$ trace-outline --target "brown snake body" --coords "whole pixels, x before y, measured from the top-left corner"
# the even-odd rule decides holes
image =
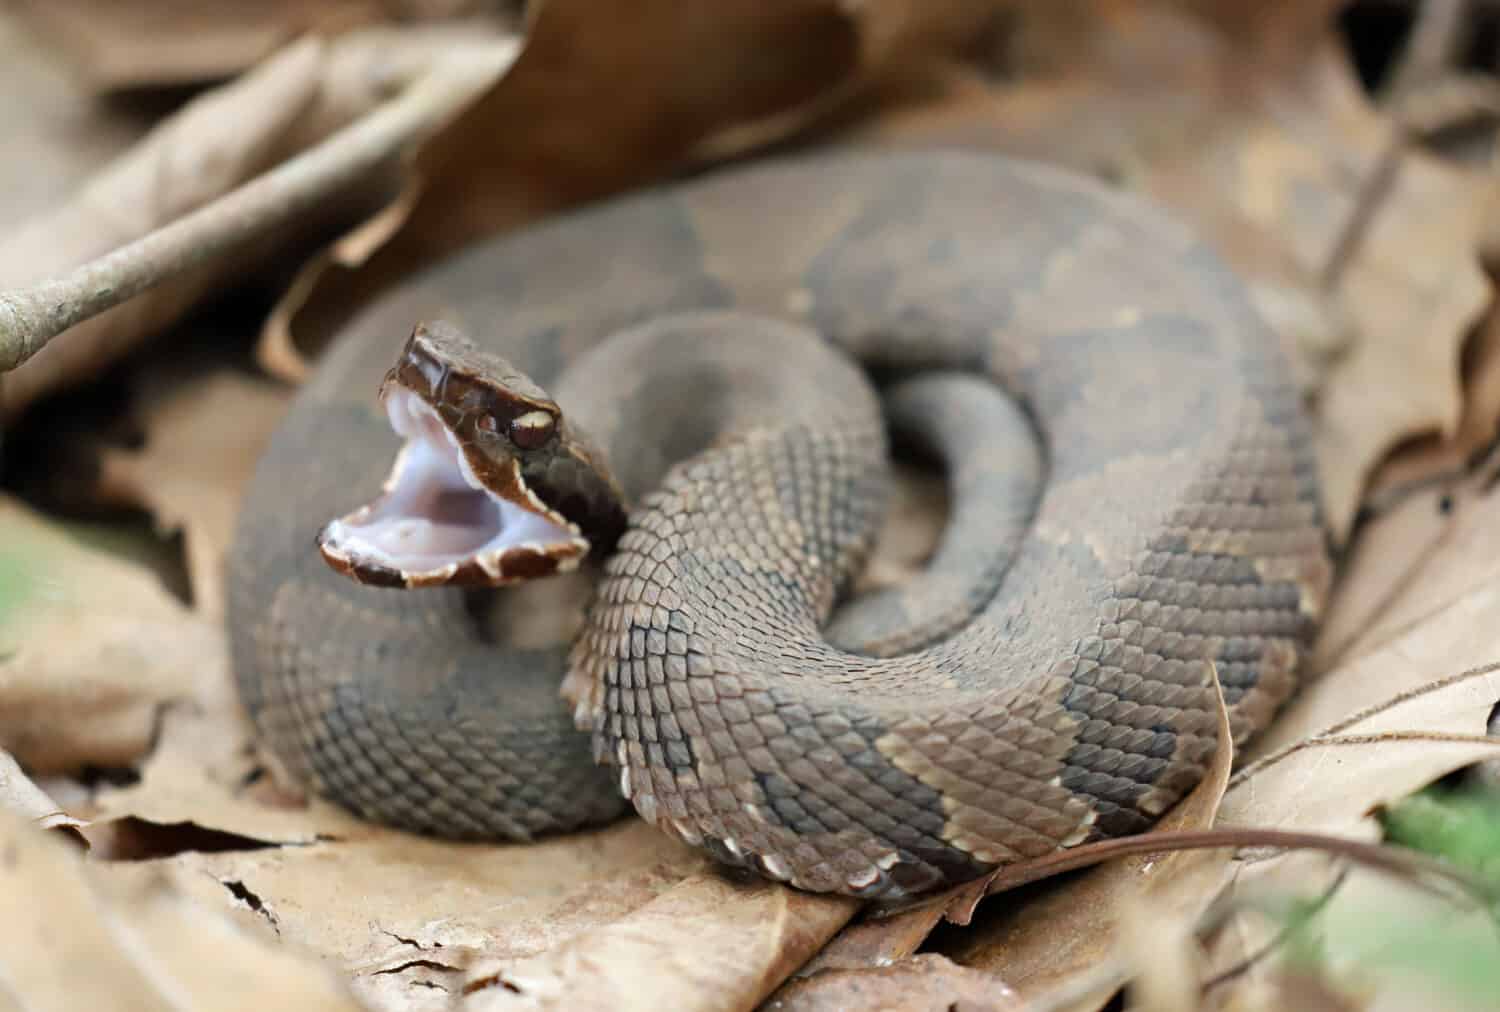
[[[722,859],[804,888],[891,898],[1099,837],[1142,831],[1198,781],[1215,746],[1217,671],[1238,739],[1260,729],[1289,694],[1329,584],[1307,428],[1281,352],[1224,266],[1188,233],[1145,204],[1066,174],[972,153],[820,154],[764,163],[604,203],[467,250],[381,298],[345,329],[277,434],[251,486],[232,560],[231,631],[242,694],[264,738],[293,773],[362,814],[412,828],[458,836],[522,837],[611,817],[624,794],[645,819]],[[389,322],[445,319],[540,383],[602,447],[633,507],[571,655],[485,643],[456,591],[362,588],[331,572],[312,547],[322,525],[377,497],[400,443],[372,396],[406,336]],[[843,622],[835,648],[820,630],[870,546],[884,500],[886,443],[875,400],[854,362],[890,378],[926,369],[967,370],[1012,393],[1040,434],[1048,478],[1001,581],[929,642]],[[1014,503],[964,506],[964,542],[1011,524]],[[559,424],[540,390],[499,426]],[[568,693],[591,732],[597,767],[557,690],[566,665]],[[977,437],[962,452],[973,473],[1000,468]],[[941,414],[939,385],[907,408]]]

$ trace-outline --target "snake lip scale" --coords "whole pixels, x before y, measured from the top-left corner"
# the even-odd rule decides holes
[[[1217,744],[1219,682],[1237,743],[1261,730],[1291,693],[1330,585],[1311,438],[1287,362],[1233,274],[1195,236],[1151,205],[1071,174],[994,156],[953,151],[844,152],[773,159],[599,203],[460,252],[377,299],[346,326],[294,403],[251,481],[231,557],[229,626],[239,690],[263,741],[290,774],[364,817],[447,837],[523,840],[611,820],[623,807],[720,860],[802,888],[884,899],[913,895],[1096,838],[1143,832],[1200,780]],[[844,593],[867,559],[889,497],[887,423],[944,460],[953,494],[948,533],[918,580],[848,602]],[[597,582],[580,631],[565,645],[494,641],[476,627],[464,588],[523,582],[579,565],[586,552]],[[511,615],[524,599],[500,592],[502,619]]]

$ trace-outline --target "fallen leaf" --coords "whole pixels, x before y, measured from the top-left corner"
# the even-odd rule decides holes
[[[1371,497],[1398,492],[1402,487],[1460,476],[1475,457],[1490,446],[1500,432],[1500,300],[1493,304],[1473,334],[1464,352],[1462,411],[1457,427],[1450,433],[1434,434],[1402,448],[1385,459],[1371,481]]]
[[[404,21],[415,17],[448,18],[493,11],[492,6],[473,0],[405,0],[396,6],[382,0],[324,0],[310,4],[300,0],[264,0],[255,4],[206,7],[191,0],[155,0],[126,4],[97,0],[22,0],[20,7],[67,55],[74,68],[95,91],[104,92],[154,86],[180,86],[225,78],[243,71],[292,38],[309,34],[331,34],[388,20],[399,8]]]
[[[1366,479],[1380,458],[1403,439],[1433,431],[1455,433],[1461,418],[1460,361],[1464,340],[1492,297],[1492,286],[1477,262],[1484,220],[1500,196],[1493,180],[1464,172],[1413,149],[1401,155],[1385,198],[1370,212],[1372,219],[1339,275],[1338,292],[1360,332],[1360,341],[1335,367],[1319,403],[1317,434],[1325,499],[1335,535],[1345,535]],[[1393,130],[1364,103],[1349,75],[1324,64],[1322,80],[1350,150],[1362,149],[1368,167],[1385,147],[1395,144]]]
[[[927,903],[915,909],[883,918],[866,918],[849,925],[796,973],[797,978],[807,977],[826,971],[873,968],[889,965],[913,955],[931,932],[944,917],[946,906],[940,903]]]
[[[24,151],[26,156],[0,161],[0,220],[8,229],[36,213],[36,209],[54,206],[89,175],[139,137],[149,125],[144,118],[94,102],[79,82],[49,58],[49,52],[8,8],[0,9],[0,86],[7,98],[7,113],[0,121],[0,139],[8,151]]]
[[[342,982],[318,961],[239,926],[221,913],[188,900],[155,871],[120,882],[111,867],[86,864],[74,849],[0,808],[0,995],[18,997],[23,1008],[42,1010],[82,1008],[121,1009],[192,1008],[206,1011],[275,1008],[359,1009]]]
[[[141,449],[106,448],[102,459],[101,492],[109,500],[149,508],[160,530],[184,530],[189,580],[197,613],[209,620],[223,615],[225,563],[243,488],[291,397],[286,389],[224,369],[178,383],[153,397],[148,389],[141,423],[146,441]]]
[[[9,753],[0,749],[0,809],[18,815],[44,830],[61,829],[77,842],[86,842],[77,831],[86,823],[67,814],[39,787],[31,781]]]
[[[763,1012],[827,1012],[855,1008],[877,1012],[1005,1012],[1023,1012],[1029,1006],[998,976],[956,964],[938,954],[924,954],[868,971],[829,970],[791,984],[762,1006]]]
[[[510,229],[565,207],[644,184],[686,166],[732,157],[788,137],[891,63],[963,43],[993,12],[993,0],[945,0],[920,4],[899,0],[851,4],[830,0],[723,0],[701,17],[683,18],[678,4],[663,0],[617,8],[590,0],[551,0],[533,8],[521,53],[510,70],[420,153],[414,171],[420,182],[406,224],[376,251],[359,243],[355,259],[322,257],[307,266],[267,323],[265,360],[287,362],[287,348],[319,349],[356,310],[416,268],[476,238]]]
[[[1338,582],[1306,673],[1307,681],[1315,680],[1330,668],[1375,649],[1492,576],[1490,541],[1500,499],[1485,492],[1483,476],[1414,490],[1386,508],[1364,525],[1340,568]]]
[[[1377,840],[1381,832],[1371,812],[1402,798],[1457,769],[1500,756],[1500,739],[1486,737],[1485,728],[1500,690],[1500,666],[1493,663],[1400,693],[1379,705],[1359,709],[1323,733],[1292,743],[1253,762],[1237,773],[1219,809],[1224,824],[1316,831],[1353,839]],[[1269,895],[1294,895],[1310,899],[1339,890],[1344,863],[1324,854],[1291,852],[1266,856],[1247,852],[1235,860],[1227,900],[1253,910]],[[1447,612],[1413,629],[1361,663],[1362,672],[1334,673],[1312,687],[1309,695],[1340,699],[1361,683],[1358,674],[1377,678],[1388,665],[1428,678],[1433,671],[1407,663],[1402,648],[1443,633],[1433,625],[1447,618]],[[1219,973],[1277,945],[1279,926],[1242,913],[1234,918],[1214,951]],[[1309,715],[1338,708],[1315,698],[1297,720],[1304,726],[1316,718]],[[1259,978],[1257,970],[1232,987],[1250,989]],[[1344,709],[1359,708],[1359,699],[1352,699]]]
[[[1493,580],[1494,556],[1475,554],[1473,542],[1457,545],[1461,550],[1432,556],[1450,564],[1446,571],[1434,565],[1428,578],[1410,585],[1407,594],[1385,612],[1395,631],[1378,646],[1356,656],[1306,684],[1263,736],[1251,745],[1247,755],[1257,759],[1336,726],[1345,727],[1350,717],[1469,670],[1483,671],[1500,658],[1500,582]],[[1493,539],[1493,501],[1484,522],[1465,529],[1485,541]],[[1465,733],[1484,734],[1483,719],[1477,724],[1465,723]],[[1487,688],[1494,688],[1491,704],[1500,699],[1499,680]],[[1432,730],[1453,731],[1453,726],[1432,726]]]
[[[357,36],[347,43],[309,39],[293,44],[240,79],[199,96],[159,124],[133,148],[93,177],[70,201],[29,221],[0,243],[0,286],[18,289],[54,277],[176,221],[289,157],[292,145],[318,140],[305,132],[312,123],[331,130],[366,109],[357,102],[382,102],[414,81],[392,77],[397,71],[419,75],[425,64],[385,36],[376,42]],[[399,189],[399,151],[382,170],[369,173],[367,180],[317,203],[313,210],[231,256],[208,261],[60,334],[5,378],[4,417],[13,417],[44,392],[94,374],[138,342],[176,320],[203,297],[274,262],[275,256],[376,211]],[[419,46],[430,71],[435,51],[445,54],[441,67],[468,85],[465,95],[479,92],[506,64],[515,51],[512,39],[488,38],[462,46]],[[364,81],[354,88],[351,72],[363,67]]]
[[[0,497],[0,700],[0,744],[33,770],[43,772],[72,769],[82,764],[124,765],[138,758],[150,745],[158,710],[167,701],[190,697],[205,678],[222,677],[221,634],[172,597],[146,568],[83,546],[58,527],[11,499]]]
[[[471,968],[464,986],[465,995],[480,995],[475,1008],[643,1010],[736,1010],[752,1007],[829,939],[851,916],[859,902],[845,897],[809,894],[760,880],[732,881],[718,875],[691,877],[621,919],[578,935],[542,954],[518,961],[484,961]],[[640,972],[641,966],[651,966],[648,976]]]
[[[462,844],[424,838],[364,822],[316,798],[289,798],[264,792],[268,777],[258,776],[250,733],[222,666],[217,679],[163,716],[159,741],[135,785],[98,791],[89,834],[101,856],[135,857],[145,835],[156,861],[120,863],[114,874],[122,878],[167,872],[177,888],[206,904],[231,908],[246,920],[273,923],[278,936],[338,961],[363,999],[380,1008],[404,1008],[414,987],[434,999],[472,987],[476,1004],[510,1000],[499,979],[521,981],[539,1002],[555,991],[560,1007],[584,1007],[598,995],[626,993],[620,974],[637,974],[639,960],[656,968],[650,978],[674,1008],[745,1008],[777,985],[847,921],[857,905],[848,899],[807,895],[771,883],[730,881],[699,853],[632,818],[599,829],[520,844]],[[629,977],[629,992],[647,996],[646,984]],[[590,972],[573,972],[582,960]]]
[[[1051,161],[1138,189],[1188,217],[1244,277],[1257,304],[1295,353],[1306,386],[1317,385],[1317,435],[1328,523],[1338,541],[1346,537],[1368,474],[1392,447],[1413,435],[1455,431],[1460,415],[1459,356],[1467,333],[1492,296],[1478,253],[1487,219],[1500,194],[1493,180],[1399,145],[1396,129],[1363,99],[1345,56],[1330,34],[1332,4],[1257,5],[1267,30],[1246,33],[1233,5],[1099,2],[1031,22],[1032,33],[1012,46],[1027,54],[1020,83],[988,88],[960,75],[936,89],[918,88],[916,108],[859,121],[837,137],[893,144],[958,143]],[[1278,31],[1281,16],[1306,27]],[[1271,39],[1287,51],[1255,48]]]
[[[945,949],[962,964],[993,973],[1031,999],[1090,980],[1090,973],[1119,948],[1119,918],[1129,903],[1148,904],[1155,915],[1192,924],[1221,890],[1231,852],[1228,848],[1120,858],[1061,883],[1048,883],[981,905],[969,930]],[[1227,710],[1220,705],[1219,746],[1212,765],[1199,785],[1160,820],[1154,831],[1206,829],[1212,825],[1230,775],[1233,753]],[[1111,978],[1089,988],[1069,1008],[1102,1008],[1120,984]]]

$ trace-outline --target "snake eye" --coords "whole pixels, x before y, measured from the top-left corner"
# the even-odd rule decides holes
[[[549,413],[540,409],[521,414],[510,422],[508,434],[512,442],[521,449],[528,450],[539,448],[551,437],[555,426],[554,417]]]

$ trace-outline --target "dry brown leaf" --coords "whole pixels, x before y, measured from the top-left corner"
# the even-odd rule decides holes
[[[161,872],[144,865],[122,882],[111,867],[86,864],[74,849],[0,808],[0,997],[5,1002],[12,996],[27,1010],[193,1008],[207,1011],[276,1008],[311,1008],[354,1011],[360,1008],[337,978],[314,960],[245,930],[221,913],[191,901],[171,886]]]
[[[311,38],[292,45],[241,79],[200,96],[155,127],[139,144],[88,182],[69,202],[32,220],[0,244],[0,287],[20,288],[60,274],[176,220],[256,176],[318,138],[307,131],[315,126],[330,130],[412,83],[412,79],[437,61],[471,84],[469,95],[483,89],[515,51],[509,38],[480,38],[455,47],[452,38],[426,39],[408,47],[389,32],[327,44]],[[373,212],[399,188],[395,155],[385,169],[319,203],[314,210],[234,256],[207,263],[70,329],[5,377],[4,417],[13,417],[45,391],[95,373],[141,339],[165,327],[206,294],[271,263],[277,253],[295,249],[332,228]]]
[[[824,943],[847,921],[859,904],[850,898],[803,893],[761,880],[732,881],[719,875],[693,875],[619,920],[582,933],[528,960],[483,961],[470,968],[464,993],[480,997],[475,1009],[589,1009],[651,1012],[668,1007],[689,1012],[729,1012],[752,1008]]]
[[[1431,615],[1494,575],[1493,533],[1500,497],[1486,494],[1483,477],[1452,486],[1444,484],[1416,490],[1385,510],[1364,526],[1340,569],[1339,581],[1313,653],[1308,672],[1311,680],[1334,666],[1373,650],[1417,621]]]
[[[829,970],[791,984],[762,1006],[763,1012],[830,1012],[855,1008],[872,1012],[1024,1012],[1026,1006],[1020,995],[993,974],[959,965],[938,954],[923,954],[869,971]]]
[[[70,816],[28,777],[8,752],[0,749],[0,809],[21,817],[42,829],[62,829],[74,839],[82,843],[84,838],[75,831],[86,825],[83,821]]]
[[[417,994],[435,1007],[462,987],[475,986],[474,1005],[520,999],[497,981],[523,982],[530,997],[572,1008],[619,988],[646,995],[639,965],[656,967],[650,978],[674,1008],[745,1008],[778,984],[853,914],[853,901],[802,894],[771,883],[735,884],[714,871],[705,857],[636,820],[525,844],[454,844],[401,833],[363,822],[322,801],[275,795],[266,777],[256,778],[249,731],[222,671],[219,683],[165,714],[159,743],[134,786],[100,791],[90,837],[105,855],[160,857],[156,862],[120,864],[113,873],[121,878],[166,872],[178,888],[206,904],[232,909],[246,922],[273,926],[280,937],[332,958],[350,975],[357,993],[378,1008],[407,1009]]]
[[[149,508],[159,529],[184,531],[189,580],[197,613],[209,619],[223,615],[225,564],[243,488],[290,398],[288,390],[224,369],[179,382],[153,396],[149,384],[141,424],[146,437],[143,449],[106,449],[102,460],[101,491],[108,499]]]
[[[8,8],[0,8],[0,91],[5,95],[6,113],[0,120],[0,140],[8,152],[25,152],[25,157],[0,160],[0,223],[9,228],[34,215],[38,209],[55,205],[97,168],[124,149],[144,132],[148,125],[139,118],[92,101],[81,86],[61,69],[23,24]]]
[[[194,0],[154,0],[124,4],[109,0],[23,0],[21,7],[68,57],[76,71],[98,92],[154,86],[178,86],[225,78],[243,71],[291,39],[304,34],[331,34],[393,18],[450,18],[493,11],[493,6],[476,0],[408,0],[394,5],[386,0],[263,0],[254,4],[205,5]]]
[[[1046,885],[1032,892],[1010,894],[982,905],[970,930],[949,948],[949,954],[965,965],[992,972],[1031,999],[1088,979],[1091,972],[1118,949],[1118,920],[1128,903],[1149,903],[1155,915],[1192,923],[1220,891],[1230,854],[1228,850],[1203,850],[1119,858],[1065,883]],[[1227,711],[1220,706],[1219,747],[1213,765],[1197,788],[1164,816],[1155,829],[1161,831],[1207,829],[1213,824],[1231,769],[1233,754]],[[1108,1001],[1120,984],[1111,978],[1101,982],[1069,1008],[1098,1008]]]
[[[1299,741],[1247,766],[1237,774],[1225,796],[1219,817],[1226,824],[1318,831],[1348,838],[1375,840],[1380,831],[1371,813],[1464,766],[1500,757],[1500,740],[1485,737],[1485,724],[1500,690],[1500,666],[1488,665],[1403,694],[1338,724],[1334,732]],[[1234,877],[1227,895],[1235,904],[1250,905],[1271,895],[1291,895],[1310,900],[1340,887],[1342,862],[1323,854],[1294,852],[1268,856],[1242,855],[1234,864]],[[1234,919],[1214,952],[1220,973],[1275,945],[1278,924],[1242,914]],[[1402,655],[1402,642],[1444,635],[1427,622],[1369,658],[1364,675],[1380,677],[1382,664],[1411,668]],[[1348,695],[1358,681],[1353,674],[1333,681],[1338,671],[1312,688],[1312,694]],[[1263,970],[1250,973],[1234,988],[1264,986]]]
[[[1347,533],[1368,472],[1398,441],[1427,432],[1452,432],[1460,420],[1459,355],[1466,334],[1491,297],[1477,255],[1488,207],[1500,200],[1496,183],[1413,150],[1397,151],[1394,127],[1372,110],[1328,31],[1282,31],[1276,18],[1328,25],[1332,4],[1256,5],[1266,31],[1244,33],[1231,5],[1187,4],[1226,23],[1188,16],[1178,4],[1097,2],[1059,14],[1013,46],[1025,52],[1027,76],[1010,88],[985,87],[961,75],[916,90],[917,103],[860,123],[842,137],[903,144],[953,143],[998,149],[1109,176],[1186,214],[1244,276],[1261,310],[1299,354],[1306,382],[1328,372],[1320,397],[1318,436],[1330,526],[1340,540]],[[1284,53],[1255,47],[1290,38],[1294,44]]]
[[[192,695],[204,681],[223,677],[221,634],[177,602],[148,570],[115,556],[82,546],[63,530],[13,500],[0,498],[0,589],[9,597],[0,613],[0,744],[34,771],[68,770],[84,763],[111,765],[130,763],[148,747],[160,705]]]
[[[946,904],[930,903],[889,917],[863,919],[847,927],[797,972],[797,977],[806,977],[826,971],[872,968],[888,965],[913,955],[930,933],[944,917]]]
[[[1373,217],[1339,275],[1338,293],[1358,329],[1359,339],[1350,354],[1338,364],[1323,391],[1318,412],[1318,439],[1325,494],[1335,534],[1345,535],[1368,476],[1380,458],[1403,439],[1433,431],[1455,434],[1461,418],[1460,357],[1466,337],[1492,297],[1492,286],[1479,265],[1478,251],[1486,218],[1500,199],[1494,180],[1464,172],[1413,149],[1401,157],[1388,190],[1370,213]],[[1316,66],[1345,144],[1364,153],[1366,166],[1392,141],[1393,128],[1369,109],[1346,69],[1326,61]]]
[[[687,19],[673,0],[618,7],[587,0],[552,0],[534,7],[523,51],[503,78],[424,150],[416,163],[421,186],[406,226],[378,251],[359,243],[355,260],[326,257],[308,266],[267,325],[265,360],[286,363],[289,348],[317,349],[360,305],[411,270],[470,240],[508,229],[570,205],[642,184],[692,162],[730,157],[786,137],[890,62],[959,43],[994,12],[994,0],[890,0],[853,4],[830,0],[723,0]]]
[[[1394,634],[1379,646],[1355,656],[1308,684],[1248,752],[1257,758],[1341,724],[1353,715],[1433,683],[1500,660],[1500,582],[1494,579],[1496,556],[1473,552],[1494,538],[1494,505],[1491,501],[1484,522],[1465,528],[1472,537],[1448,543],[1466,550],[1434,554],[1430,577],[1413,583],[1410,590],[1387,609],[1385,619]],[[1466,733],[1484,733],[1483,722],[1463,728]],[[1500,682],[1495,682],[1490,702],[1500,701]],[[1428,729],[1450,731],[1456,728],[1439,726]]]
[[[1434,435],[1402,448],[1384,460],[1371,482],[1370,499],[1396,494],[1419,483],[1457,479],[1476,456],[1491,445],[1500,431],[1500,300],[1491,306],[1466,348],[1464,356],[1463,410],[1457,427],[1449,436]]]

